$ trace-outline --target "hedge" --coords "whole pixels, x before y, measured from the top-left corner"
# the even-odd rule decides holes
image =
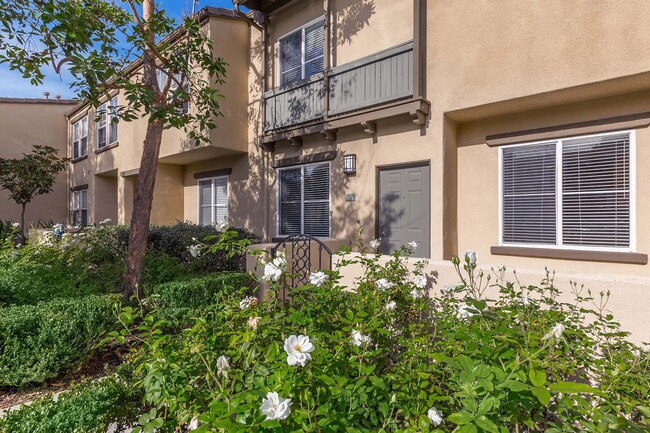
[[[39,383],[54,377],[64,369],[70,367],[87,358],[104,333],[116,325],[115,310],[120,301],[118,295],[98,296],[93,295],[81,298],[65,299],[56,299],[34,305],[12,306],[0,308],[0,386],[21,387],[33,383]]]
[[[252,287],[253,279],[249,274],[238,272],[223,272],[221,273],[207,274],[190,278],[184,278],[155,286],[154,293],[159,313],[162,319],[169,320],[176,323],[183,322],[188,319],[198,310],[218,304],[224,295],[243,288],[248,290]]]
[[[119,427],[126,427],[137,421],[140,407],[139,397],[127,383],[114,377],[110,377],[103,380],[92,382],[82,382],[59,396],[57,400],[52,396],[48,396],[35,401],[30,405],[7,413],[4,418],[0,420],[0,433],[101,433],[105,433],[110,425],[114,423]]]

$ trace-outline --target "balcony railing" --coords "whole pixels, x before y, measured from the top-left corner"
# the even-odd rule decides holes
[[[409,42],[332,69],[328,73],[328,86],[325,85],[324,74],[319,74],[288,86],[267,92],[264,97],[266,114],[265,131],[271,131],[339,116],[352,112],[406,98],[413,96],[413,43]],[[326,114],[324,102],[327,98],[329,103]]]

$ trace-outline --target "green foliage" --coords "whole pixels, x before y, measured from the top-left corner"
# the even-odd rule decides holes
[[[35,196],[50,193],[53,187],[56,175],[65,169],[68,159],[58,157],[58,150],[52,147],[35,145],[31,154],[25,154],[19,159],[10,159],[0,158],[0,190],[8,190],[10,199],[21,205],[28,204]]]
[[[225,272],[216,274],[208,274],[200,276],[181,279],[154,286],[153,296],[147,301],[155,303],[162,319],[172,322],[176,326],[189,323],[196,312],[212,308],[219,305],[222,299],[235,293],[249,292],[253,282],[252,278],[249,274],[237,272]]]
[[[41,84],[51,65],[58,74],[65,63],[74,80],[72,86],[77,91],[79,99],[89,101],[97,108],[110,91],[120,90],[122,95],[116,116],[124,122],[147,117],[150,122],[162,118],[165,128],[184,128],[190,139],[198,143],[209,141],[208,131],[215,127],[215,118],[221,114],[219,104],[223,97],[216,86],[222,84],[226,73],[224,60],[213,55],[213,46],[208,32],[202,31],[198,17],[188,17],[179,22],[167,16],[165,9],[157,9],[149,21],[144,23],[137,3],[132,3],[133,9],[129,12],[119,3],[91,0],[82,2],[50,0],[42,1],[24,0],[12,1],[0,0],[0,64],[7,64],[10,69],[18,71],[33,84]],[[144,79],[134,79],[124,68],[142,56],[154,60],[157,66],[146,70]],[[156,79],[157,69],[167,78],[158,86]],[[186,113],[180,108],[190,101],[193,109]],[[162,38],[176,30],[174,38]]]
[[[19,159],[12,159],[0,158],[0,190],[8,190],[9,198],[22,207],[21,219],[19,228],[21,243],[25,243],[24,222],[24,213],[26,205],[32,201],[34,197],[51,192],[57,175],[66,168],[69,158],[58,158],[58,150],[49,146],[34,145],[31,154],[25,154]]]
[[[139,397],[125,381],[114,376],[110,376],[99,381],[93,382],[83,382],[74,386],[59,396],[56,402],[51,395],[40,399],[7,414],[0,422],[0,432],[5,433],[105,433],[113,422],[119,427],[129,426],[139,415]]]
[[[66,298],[118,292],[124,269],[129,232],[126,226],[100,226],[87,229],[77,234],[64,233],[60,239],[51,232],[45,232],[40,240],[35,234],[33,242],[19,249],[8,238],[0,251],[0,305],[26,305],[57,298]],[[206,249],[199,257],[193,257],[188,248],[198,237],[202,239],[221,234],[214,228],[179,222],[171,226],[157,226],[152,228],[150,246],[145,263],[144,285],[146,289],[181,277],[212,272],[241,269],[243,260],[243,252],[229,256],[229,252],[219,251],[213,253]],[[241,229],[227,231],[228,235],[247,243],[255,236]],[[15,234],[15,229],[9,225],[8,230]],[[207,241],[208,245],[212,244],[216,241]]]
[[[489,287],[491,279],[476,267],[475,258],[454,259],[463,284],[445,288],[443,295],[427,296],[433,278],[424,289],[423,262],[406,261],[410,248],[405,247],[384,264],[379,254],[339,257],[341,267],[353,265],[364,270],[353,291],[341,284],[341,269],[313,275],[312,283],[293,289],[287,287],[286,265],[281,257],[264,266],[272,297],[262,303],[240,296],[226,298],[221,309],[198,314],[193,325],[177,335],[165,335],[162,310],[144,311],[129,309],[123,320],[143,342],[135,357],[136,387],[144,392],[146,403],[154,408],[138,422],[143,430],[171,431],[198,416],[199,431],[428,432],[641,432],[650,429],[650,356],[627,341],[611,316],[605,313],[606,295],[595,300],[573,285],[574,302],[562,302],[550,275],[540,286],[520,286],[505,281],[505,270],[493,271],[496,283]],[[271,391],[291,400],[291,407],[279,408],[277,419],[268,419],[261,406]],[[288,340],[291,335],[309,337],[304,347]],[[298,359],[290,353],[305,349]],[[486,297],[488,287],[494,299]],[[281,302],[283,291],[289,298]]]
[[[0,308],[0,386],[22,387],[31,383],[38,383],[55,376],[64,369],[71,367],[88,356],[105,332],[115,326],[115,311],[119,304],[119,299],[115,296],[89,296],[75,299],[57,299],[33,305],[13,306]]]

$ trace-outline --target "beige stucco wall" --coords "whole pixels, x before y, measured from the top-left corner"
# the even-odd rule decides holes
[[[332,67],[339,66],[361,58],[398,45],[413,39],[413,4],[411,0],[330,0],[331,18],[331,42],[330,63]],[[268,64],[269,68],[269,89],[277,87],[280,83],[278,56],[280,39],[300,27],[306,24],[323,17],[325,13],[323,0],[302,0],[300,4],[287,7],[271,17],[268,42],[269,52]]]
[[[48,103],[40,102],[25,103],[0,101],[0,129],[2,133],[0,139],[0,158],[20,158],[25,153],[31,153],[33,145],[42,145],[54,147],[59,150],[59,157],[66,157],[66,131],[67,125],[64,114],[71,108],[71,104],[59,103],[52,100]],[[37,224],[41,220],[45,222],[51,220],[56,223],[66,221],[68,209],[67,203],[66,176],[65,171],[57,176],[53,192],[45,195],[37,196],[26,208],[26,224]],[[0,191],[0,220],[20,221],[20,207],[10,200],[8,191]]]
[[[337,157],[330,162],[330,197],[332,217],[331,222],[331,236],[335,238],[351,238],[359,227],[363,227],[363,238],[367,241],[376,236],[376,203],[377,167],[403,164],[413,162],[429,162],[431,153],[427,148],[429,141],[426,136],[422,136],[420,128],[410,122],[406,115],[377,122],[377,133],[375,137],[364,132],[361,126],[347,128],[339,132],[336,145],[317,134],[305,137],[302,148],[297,148],[287,143],[277,144],[274,155],[275,160],[302,155],[306,155],[333,150],[337,151]],[[277,173],[270,167],[272,180],[270,187],[271,219],[269,223],[272,236],[277,236],[278,207],[277,202]],[[350,176],[343,173],[343,157],[347,154],[357,154],[357,174]],[[345,200],[346,194],[355,194],[356,200],[349,202]],[[437,164],[431,164],[432,173],[441,170]],[[440,216],[432,214],[432,220]]]
[[[243,20],[212,16],[205,26],[212,39],[214,56],[223,58],[227,64],[225,82],[218,88],[225,98],[219,103],[223,116],[216,119],[216,128],[209,132],[210,143],[198,145],[188,139],[186,132],[181,129],[166,129],[163,134],[151,219],[151,224],[167,224],[184,219],[196,220],[196,215],[190,218],[190,213],[185,211],[185,187],[186,167],[197,162],[236,155],[244,155],[248,151],[249,133],[248,129],[249,119],[249,86],[248,67],[250,28]],[[118,126],[118,144],[97,152],[96,110],[91,107],[83,107],[69,116],[70,125],[88,114],[88,156],[71,164],[69,183],[71,187],[88,184],[89,190],[89,224],[108,218],[123,224],[130,222],[134,187],[142,154],[142,144],[146,135],[147,119],[142,118],[129,122],[121,121]],[[70,135],[68,141],[68,155],[72,154],[72,143]],[[125,104],[123,96],[118,93],[118,105]]]

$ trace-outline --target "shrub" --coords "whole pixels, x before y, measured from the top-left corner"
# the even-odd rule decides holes
[[[51,396],[42,398],[7,414],[0,421],[0,433],[48,433],[52,432],[65,433],[105,433],[110,425],[116,423],[119,432],[121,428],[130,425],[139,417],[139,396],[133,392],[133,388],[123,381],[113,376],[94,382],[83,382],[60,394],[56,400]]]
[[[223,252],[211,252],[207,251],[199,257],[195,259],[190,253],[188,246],[203,240],[207,237],[216,237],[220,233],[214,226],[204,226],[180,221],[170,226],[152,226],[149,235],[149,248],[154,251],[163,252],[185,263],[192,263],[197,271],[206,272],[212,272],[244,270],[243,255],[236,255],[230,258]],[[259,242],[260,238],[243,228],[229,228],[229,232],[235,234],[235,239],[246,239],[253,243]],[[213,239],[206,242],[208,246],[215,244],[217,240]]]
[[[246,291],[250,291],[253,281],[249,274],[237,272],[223,272],[176,280],[155,286],[154,293],[154,298],[157,305],[160,318],[171,321],[176,325],[189,320],[196,311],[218,304],[225,296],[242,292],[242,288]]]
[[[104,332],[108,331],[115,323],[115,311],[120,302],[116,296],[90,296],[76,299],[57,299],[35,305],[13,306],[0,308],[0,386],[21,387],[31,383],[38,383],[55,376],[61,371],[88,357]]]
[[[477,269],[473,253],[454,260],[463,284],[446,288],[442,296],[428,296],[433,278],[423,275],[424,262],[409,263],[403,256],[415,247],[409,246],[396,253],[386,265],[380,265],[379,255],[362,254],[351,259],[341,258],[341,266],[358,265],[365,271],[351,292],[341,282],[340,270],[312,273],[309,284],[293,289],[286,287],[285,262],[280,258],[264,267],[273,297],[264,302],[238,296],[225,301],[225,307],[216,314],[202,315],[180,335],[162,335],[154,313],[144,316],[136,333],[147,342],[140,347],[135,363],[147,404],[170,409],[139,420],[144,431],[160,424],[166,432],[197,417],[204,431],[291,431],[322,432],[357,431],[495,433],[520,432],[648,432],[650,415],[649,354],[627,342],[612,317],[601,308],[590,310],[591,296],[574,286],[575,302],[561,303],[550,275],[539,287],[525,287],[506,282],[503,269],[495,272],[497,299],[485,298],[487,275]],[[280,290],[288,290],[288,300],[280,302]]]

